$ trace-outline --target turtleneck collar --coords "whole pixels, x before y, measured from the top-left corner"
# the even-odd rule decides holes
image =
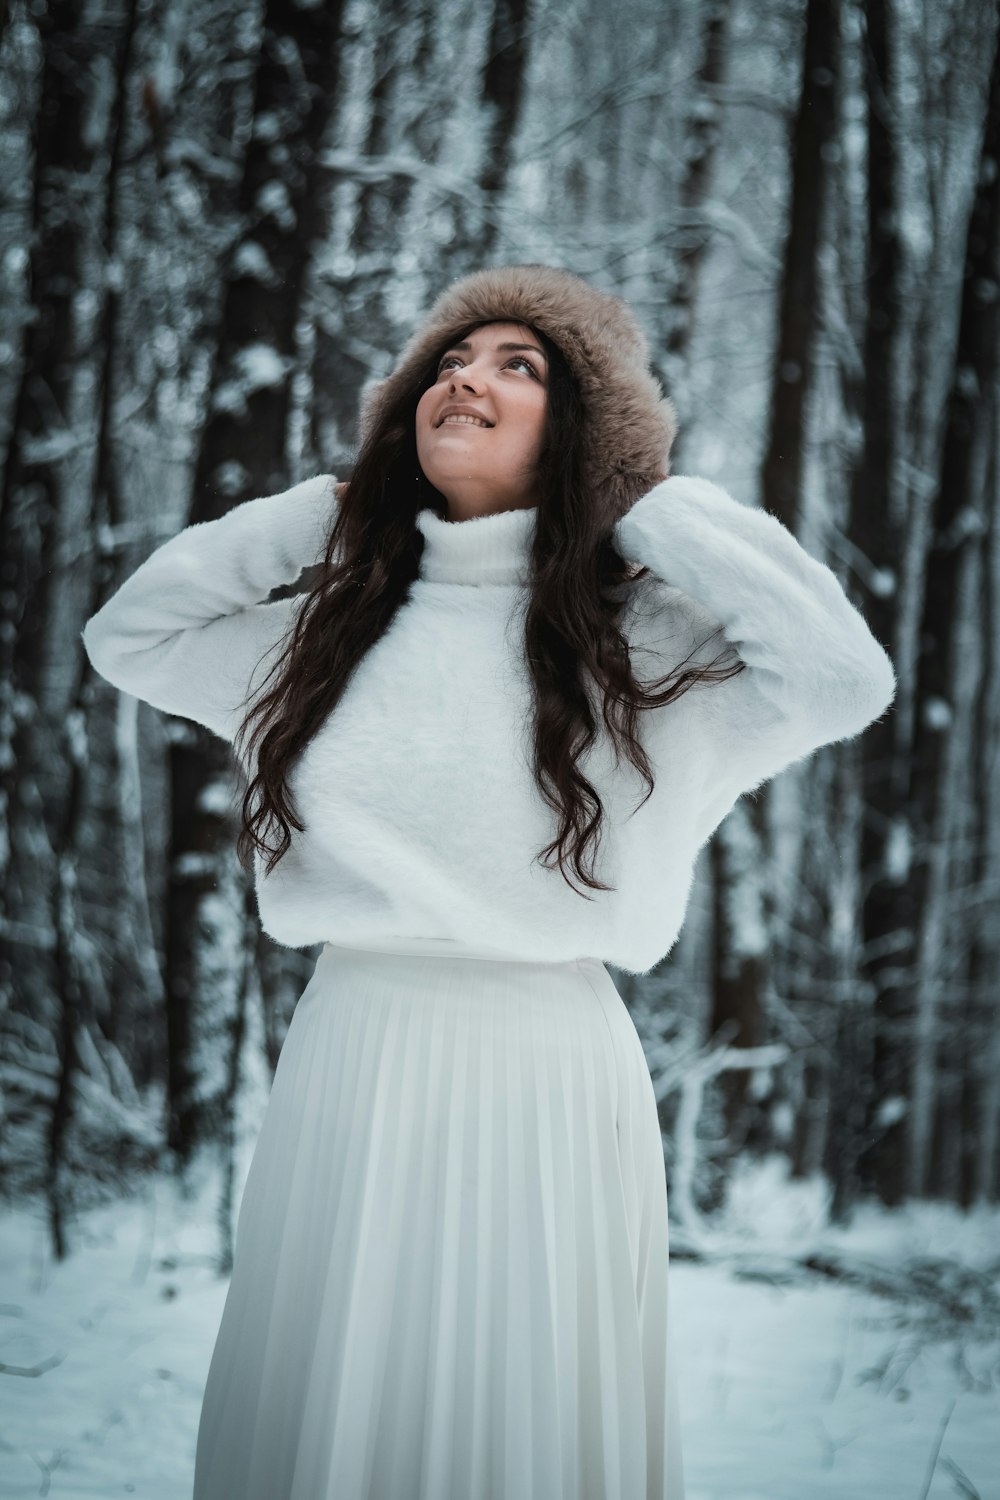
[[[430,507],[419,510],[415,522],[424,538],[424,546],[420,561],[420,578],[427,581],[472,584],[528,584],[530,577],[530,555],[537,517],[537,506],[492,513],[459,521],[445,521]]]

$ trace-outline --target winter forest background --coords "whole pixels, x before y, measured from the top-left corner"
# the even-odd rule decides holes
[[[1000,1391],[1000,594],[1000,54],[995,0],[209,0],[15,0],[0,5],[0,809],[1,1182],[9,1234],[51,1272],[108,1242],[86,1225],[171,1183],[175,1209],[207,1203],[202,1264],[225,1277],[245,1165],[287,1024],[319,951],[282,950],[259,931],[253,893],[235,858],[234,773],[222,742],[114,691],[88,667],[81,625],[154,547],[182,527],[323,470],[349,477],[360,389],[389,370],[417,317],[449,279],[492,261],[560,263],[629,298],[649,332],[657,369],[682,418],[672,470],[703,473],[775,514],[838,575],[895,661],[900,691],[892,710],[857,741],[829,747],[738,803],[702,853],[683,935],[651,976],[613,975],[641,1033],[661,1108],[673,1246],[692,1305],[709,1294],[694,1272],[740,1244],[763,1279],[823,1278],[896,1300],[926,1339],[955,1342],[954,1390]],[[957,1223],[994,1229],[953,1231],[948,1254],[918,1256],[909,1227],[881,1258],[860,1257],[851,1226],[916,1222]],[[1000,1438],[993,1434],[993,1489],[937,1446],[924,1489],[873,1487],[872,1495],[1000,1495]],[[825,1490],[817,1478],[788,1496],[868,1494],[861,1483]],[[764,1266],[761,1234],[778,1216],[787,1232]],[[3,1373],[31,1370],[5,1346]],[[203,1366],[192,1355],[188,1413]],[[167,1260],[175,1296],[184,1255]]]

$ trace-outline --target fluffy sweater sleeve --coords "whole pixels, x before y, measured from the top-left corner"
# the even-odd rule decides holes
[[[273,662],[263,660],[281,640],[291,620],[294,599],[264,602],[273,588],[294,582],[304,568],[321,560],[336,501],[334,479],[324,474],[279,494],[242,502],[220,518],[191,525],[157,548],[82,627],[82,643],[95,670],[113,685],[170,714],[194,720],[232,742],[244,716],[256,668],[263,663],[262,679]]]
[[[707,823],[713,828],[740,794],[748,791],[823,745],[855,736],[884,713],[895,697],[896,680],[892,662],[829,568],[810,556],[775,515],[740,503],[714,482],[690,476],[672,476],[644,495],[616,525],[615,546],[626,559],[646,565],[657,578],[687,594],[721,625],[728,643],[747,667],[725,682],[700,689],[698,707],[707,733],[702,752]]]

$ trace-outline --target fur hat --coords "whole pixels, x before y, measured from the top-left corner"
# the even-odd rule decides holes
[[[678,426],[675,409],[650,370],[648,340],[624,300],[597,289],[569,271],[538,264],[524,264],[484,269],[455,281],[440,294],[416,332],[410,337],[392,374],[363,394],[360,417],[361,436],[365,438],[387,402],[415,378],[422,366],[472,324],[505,320],[532,326],[551,339],[564,356],[579,385],[588,420],[584,432],[584,461],[599,487],[606,488],[619,515],[668,473],[669,452]]]

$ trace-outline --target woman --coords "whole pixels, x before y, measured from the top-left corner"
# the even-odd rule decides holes
[[[683,1500],[675,1368],[668,1354],[668,1227],[664,1165],[655,1098],[640,1040],[604,964],[645,973],[671,948],[681,925],[697,852],[738,796],[824,744],[858,734],[893,701],[893,665],[835,579],[776,519],[699,478],[664,478],[676,417],[649,370],[646,342],[627,306],[560,269],[517,266],[478,272],[444,291],[391,375],[364,402],[360,453],[347,486],[323,476],[185,530],[157,550],[86,625],[83,641],[96,668],[114,684],[229,739],[247,776],[239,853],[253,856],[262,924],[280,944],[325,944],[288,1030],[240,1207],[233,1275],[210,1368],[198,1439],[194,1500]],[[262,603],[309,564],[317,570],[304,594]],[[641,657],[661,674],[645,684],[633,670]]]

